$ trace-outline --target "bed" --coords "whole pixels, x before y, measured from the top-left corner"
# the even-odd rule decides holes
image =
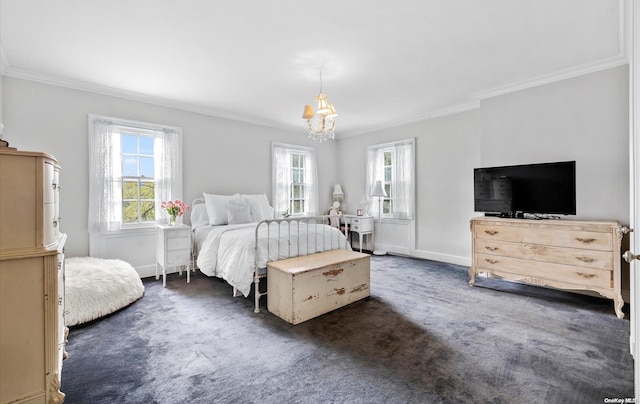
[[[345,236],[338,227],[330,225],[336,222],[336,217],[332,215],[309,217],[290,217],[277,219],[264,194],[258,195],[247,194],[219,195],[204,193],[204,198],[196,198],[192,204],[191,218],[193,237],[193,259],[195,266],[206,276],[222,278],[233,287],[233,295],[248,297],[253,289],[255,302],[254,312],[259,313],[259,299],[267,293],[260,291],[260,279],[265,278],[267,262],[337,249],[351,249]]]

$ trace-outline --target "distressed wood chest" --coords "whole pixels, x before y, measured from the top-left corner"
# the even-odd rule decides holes
[[[286,321],[295,325],[366,297],[370,295],[370,255],[341,249],[276,261],[268,263],[267,274],[267,307],[269,311]]]

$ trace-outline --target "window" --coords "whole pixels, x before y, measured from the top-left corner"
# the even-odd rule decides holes
[[[90,233],[119,230],[129,228],[154,225],[156,221],[167,219],[160,208],[161,201],[182,199],[182,142],[181,129],[93,115],[89,115],[90,180],[89,229]]]
[[[367,173],[366,193],[370,195],[377,181],[381,181],[387,196],[379,200],[375,199],[371,205],[370,214],[377,216],[382,207],[381,217],[404,219],[413,219],[415,187],[414,180],[414,138],[391,143],[369,146],[367,152]]]
[[[292,214],[305,214],[305,201],[307,197],[306,186],[306,180],[305,182],[306,174],[305,155],[296,153],[291,153],[291,165],[292,179],[290,197],[289,212]]]
[[[278,143],[272,143],[272,168],[273,202],[274,209],[278,215],[286,214],[312,216],[317,215],[317,179],[315,153],[314,149],[305,147]]]
[[[155,222],[155,191],[154,168],[154,137],[137,133],[121,133],[122,188],[122,220],[124,224]]]

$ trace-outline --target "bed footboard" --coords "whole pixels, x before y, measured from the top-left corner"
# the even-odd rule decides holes
[[[254,312],[260,313],[259,302],[261,297],[267,295],[266,291],[260,292],[260,279],[266,277],[266,270],[262,273],[260,272],[259,257],[264,254],[267,263],[274,261],[338,249],[350,249],[347,239],[337,228],[330,225],[340,219],[334,215],[322,215],[324,216],[286,218],[264,220],[258,223],[255,230],[254,294],[255,303]],[[260,236],[267,240],[266,245],[260,245]],[[271,242],[272,238],[276,241]]]

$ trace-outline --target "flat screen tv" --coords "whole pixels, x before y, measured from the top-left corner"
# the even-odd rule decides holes
[[[557,215],[576,215],[576,192],[575,161],[560,162],[494,167],[474,169],[474,199],[475,211],[510,217],[517,217],[522,214]]]

